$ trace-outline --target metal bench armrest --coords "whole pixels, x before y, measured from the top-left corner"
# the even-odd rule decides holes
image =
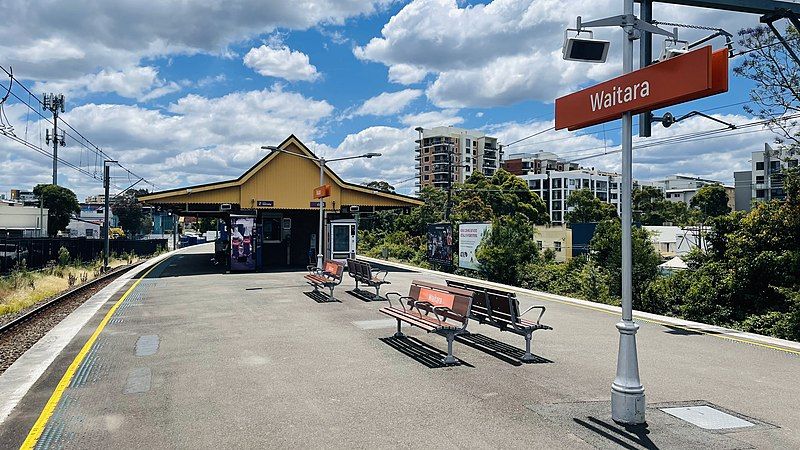
[[[403,301],[401,300],[406,299],[412,299],[413,301],[413,298],[406,296],[401,295],[400,293],[394,292],[390,292],[385,294],[384,295],[384,296],[387,300],[389,302],[389,306],[392,307],[391,299],[388,297],[391,295],[395,295],[399,298],[396,299],[400,304],[404,311],[408,310],[407,309]]]
[[[529,308],[520,314],[520,317],[524,315],[532,310],[537,309],[541,309],[541,311],[538,317],[536,322],[538,326],[540,323],[540,321],[546,310],[545,306],[538,305],[534,305]]]
[[[383,273],[383,277],[380,279],[383,281],[385,281],[385,279],[388,275],[388,271],[387,270],[377,269],[372,269],[372,272],[374,272],[376,277],[381,273]]]

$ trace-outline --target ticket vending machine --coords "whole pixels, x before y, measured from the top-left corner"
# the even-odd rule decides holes
[[[355,219],[337,219],[329,221],[326,232],[326,249],[325,258],[343,262],[348,258],[356,258],[357,236],[357,227]]]

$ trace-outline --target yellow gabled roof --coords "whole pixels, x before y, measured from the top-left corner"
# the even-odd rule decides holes
[[[156,192],[139,197],[140,201],[155,204],[199,203],[216,204],[228,203],[239,204],[243,208],[256,207],[256,200],[270,200],[275,202],[274,208],[310,209],[309,201],[312,189],[319,184],[319,166],[313,161],[302,158],[279,158],[284,153],[272,151],[238,178],[233,180],[210,183]],[[391,206],[395,207],[414,206],[424,204],[419,199],[399,194],[385,192],[345,182],[326,165],[325,169],[326,183],[333,185],[332,193],[333,203],[367,206]],[[311,157],[317,157],[298,139],[292,134],[278,146],[278,148]],[[283,164],[282,170],[271,170],[268,166],[276,160]],[[276,196],[281,198],[267,198],[255,197],[264,195]]]

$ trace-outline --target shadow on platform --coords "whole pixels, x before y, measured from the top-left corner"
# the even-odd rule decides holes
[[[610,444],[628,449],[656,449],[660,448],[649,438],[650,431],[646,424],[642,425],[624,425],[613,422],[609,423],[591,416],[587,416],[587,421],[573,417],[574,422],[602,438],[608,440]]]
[[[377,296],[373,293],[359,289],[353,289],[346,292],[356,298],[365,302],[386,301],[386,298]]]
[[[376,269],[384,270],[390,273],[418,273],[418,271],[403,268],[392,266],[377,262],[370,262],[371,268]]]
[[[320,291],[311,291],[309,292],[304,292],[303,294],[310,298],[318,303],[341,303],[341,301],[331,296]]]
[[[661,325],[668,329],[663,332],[668,334],[680,336],[699,336],[705,334],[703,333],[684,328],[677,327],[668,325]]]
[[[401,337],[389,336],[391,337],[378,338],[383,342],[403,354],[431,369],[458,366],[463,366],[473,368],[474,366],[458,358],[458,363],[450,365],[444,364],[443,360],[448,354],[423,342],[416,338],[409,336]]]
[[[224,264],[214,264],[212,253],[184,253],[171,256],[157,265],[154,269],[147,274],[144,278],[159,278],[189,276],[219,274],[224,274],[226,269]]]
[[[525,364],[534,364],[553,363],[553,361],[534,354],[534,360],[529,362],[522,362],[521,359],[525,354],[524,350],[513,346],[506,343],[478,333],[473,333],[457,337],[456,341],[483,352],[514,366],[519,366]]]

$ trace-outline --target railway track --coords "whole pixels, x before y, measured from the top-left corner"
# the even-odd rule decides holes
[[[59,322],[93,294],[117,277],[142,263],[141,262],[117,268],[92,280],[70,289],[23,312],[9,321],[0,324],[0,373],[4,372],[12,363]]]

